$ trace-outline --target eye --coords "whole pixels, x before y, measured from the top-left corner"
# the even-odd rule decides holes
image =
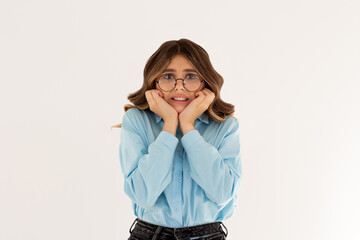
[[[199,77],[195,74],[189,74],[185,77],[191,79],[195,79]]]
[[[172,74],[163,74],[163,77],[166,79],[170,79],[174,77]]]

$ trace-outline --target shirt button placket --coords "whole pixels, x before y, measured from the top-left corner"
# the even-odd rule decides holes
[[[174,164],[174,173],[173,177],[174,177],[172,196],[172,208],[174,216],[180,224],[181,223],[182,223],[182,175],[182,165],[183,161],[182,158],[183,154],[183,150],[181,146],[178,146],[177,153],[178,153],[175,159]]]

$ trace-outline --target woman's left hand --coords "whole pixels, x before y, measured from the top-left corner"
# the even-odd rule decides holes
[[[195,120],[203,114],[208,108],[213,101],[215,97],[215,95],[212,91],[207,88],[204,88],[204,89],[196,93],[195,94],[195,99],[191,101],[189,105],[179,114],[179,122],[181,125],[190,124],[194,125]]]

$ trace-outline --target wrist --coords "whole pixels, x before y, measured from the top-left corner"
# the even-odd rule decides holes
[[[187,132],[188,132],[192,130],[193,130],[197,129],[194,126],[194,124],[189,122],[184,122],[186,123],[180,123],[180,127],[183,133],[184,136]]]
[[[180,126],[194,126],[194,121],[182,121],[180,120],[179,122]]]
[[[162,130],[165,131],[172,133],[175,137],[176,136],[176,132],[178,124],[177,122],[173,121],[164,121],[164,125]]]
[[[176,125],[177,126],[179,122],[177,118],[171,118],[167,119],[164,119],[164,123],[170,125]]]

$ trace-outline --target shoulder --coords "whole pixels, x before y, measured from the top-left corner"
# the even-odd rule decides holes
[[[239,126],[239,122],[238,119],[237,119],[230,115],[227,115],[224,121],[223,121],[219,123],[221,127],[237,127]]]
[[[229,115],[228,115],[223,122],[218,123],[219,125],[219,134],[220,132],[223,136],[227,136],[227,135],[232,133],[240,131],[239,130],[239,123],[238,119],[235,118]]]
[[[134,107],[132,108],[131,108],[124,113],[124,117],[128,118],[132,120],[139,119],[141,119],[147,116],[150,113],[146,110],[142,110],[135,107]]]
[[[227,122],[232,124],[237,123],[238,125],[238,119],[237,119],[234,117],[230,115],[227,115],[225,121],[227,121]]]
[[[150,114],[145,110],[142,110],[135,107],[129,109],[124,113],[123,120],[123,125],[129,125],[138,126],[142,126],[144,122],[144,118],[145,119],[149,117],[146,115]]]
[[[124,116],[130,117],[134,117],[140,114],[140,111],[143,111],[135,107],[132,108],[128,109],[124,114]]]

